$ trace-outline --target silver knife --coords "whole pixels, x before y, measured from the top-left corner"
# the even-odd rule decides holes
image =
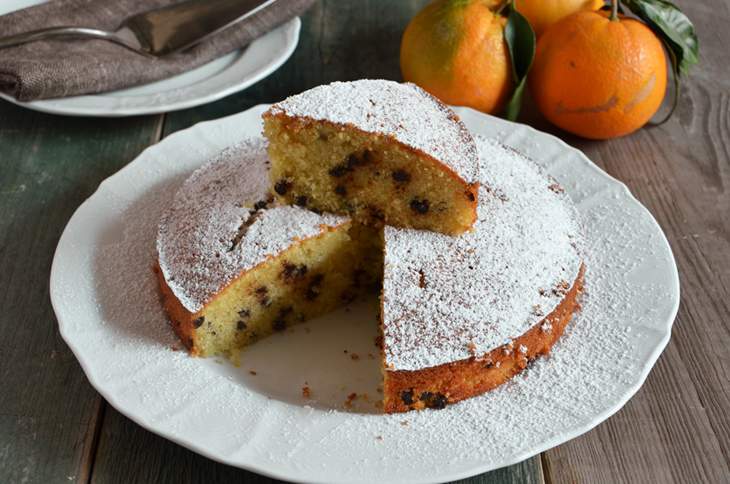
[[[111,32],[92,28],[68,26],[47,28],[0,38],[0,49],[38,40],[67,37],[103,39],[116,43],[143,55],[159,57],[183,51],[203,41],[213,35],[269,7],[279,0],[188,0],[180,3],[134,15],[125,19],[115,31]]]

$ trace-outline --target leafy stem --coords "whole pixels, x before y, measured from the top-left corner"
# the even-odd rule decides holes
[[[618,19],[619,0],[611,0],[611,9],[610,20],[613,21],[619,20]]]
[[[688,74],[691,67],[699,62],[699,46],[697,37],[692,23],[681,10],[668,0],[623,0],[623,4],[627,7],[638,17],[648,25],[664,44],[668,52],[672,67],[672,73],[674,77],[674,88],[672,105],[670,111],[658,125],[669,119],[676,108],[679,94],[681,76]]]
[[[527,81],[527,75],[533,63],[536,47],[536,38],[533,30],[526,18],[518,12],[514,5],[513,1],[509,1],[503,7],[508,8],[507,21],[504,30],[504,37],[507,45],[511,63],[513,80],[515,87],[512,95],[506,105],[505,112],[505,117],[510,120],[516,120],[521,107],[523,95]]]

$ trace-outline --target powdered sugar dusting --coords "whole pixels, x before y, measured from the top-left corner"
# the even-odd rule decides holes
[[[320,234],[325,226],[336,226],[346,222],[346,218],[329,214],[317,214],[295,206],[273,206],[268,202],[267,208],[255,208],[256,203],[270,201],[268,172],[269,167],[264,140],[250,139],[223,151],[218,157],[194,172],[178,191],[170,208],[161,218],[157,242],[159,264],[168,285],[187,310],[197,312],[219,291],[242,273],[284,250],[297,240],[309,238]]]
[[[292,117],[297,116],[355,126],[363,131],[391,136],[403,144],[421,151],[439,160],[469,183],[474,183],[478,177],[477,151],[470,133],[452,110],[414,84],[380,80],[359,80],[351,82],[335,82],[328,85],[319,86],[289,98],[272,106],[270,112],[274,114],[282,113]]]
[[[522,155],[495,142],[479,137],[477,143],[480,153],[481,184],[479,196],[478,219],[472,232],[456,237],[416,230],[385,227],[385,268],[383,298],[384,344],[387,363],[395,370],[414,370],[468,358],[474,353],[483,354],[519,336],[550,313],[559,303],[576,278],[581,264],[579,249],[580,229],[575,208],[559,188]]]

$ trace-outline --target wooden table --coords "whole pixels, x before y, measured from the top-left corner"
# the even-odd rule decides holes
[[[39,114],[0,102],[0,454],[0,483],[100,482],[266,482],[270,479],[207,460],[137,426],[108,405],[90,386],[79,365],[59,335],[48,292],[48,278],[55,246],[71,214],[103,181],[159,139],[199,121],[218,118],[334,80],[377,78],[400,79],[397,56],[400,36],[408,20],[425,1],[369,1],[347,2],[322,0],[304,17],[301,42],[292,58],[275,74],[246,91],[206,106],[165,115],[117,119],[80,119]],[[590,142],[556,131],[528,109],[522,120],[563,138],[627,185],[665,229],[679,266],[683,298],[670,343],[638,394],[612,418],[585,435],[514,466],[471,478],[468,482],[601,483],[630,482],[690,483],[730,481],[730,194],[730,2],[694,2],[685,0],[678,2],[696,24],[701,43],[702,63],[682,89],[679,110],[669,123],[608,142]]]

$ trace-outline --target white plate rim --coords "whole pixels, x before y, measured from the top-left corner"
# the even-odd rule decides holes
[[[591,421],[560,434],[528,450],[513,455],[498,462],[472,467],[461,472],[452,472],[421,479],[408,479],[413,483],[441,482],[466,478],[516,464],[586,433],[616,413],[635,395],[644,383],[653,367],[670,340],[672,328],[680,305],[680,291],[679,276],[675,258],[665,234],[649,210],[635,198],[627,186],[601,169],[579,150],[572,147],[557,137],[520,123],[511,122],[464,107],[453,107],[459,115],[482,116],[509,130],[526,129],[530,134],[537,135],[556,143],[563,149],[575,152],[588,167],[605,178],[607,183],[620,187],[622,194],[633,204],[640,207],[653,223],[657,232],[661,235],[660,239],[671,258],[671,296],[673,303],[668,316],[659,328],[661,335],[653,349],[646,357],[632,384],[626,388],[616,403],[593,417]],[[175,434],[157,428],[123,407],[105,387],[94,379],[89,363],[85,361],[80,349],[64,328],[68,327],[61,312],[57,293],[54,289],[59,280],[58,260],[59,248],[78,214],[99,193],[103,186],[112,183],[113,179],[131,168],[133,161],[103,181],[92,195],[79,206],[70,219],[60,238],[53,260],[50,276],[50,299],[58,321],[60,334],[74,354],[91,384],[115,409],[145,429],[212,460],[244,469],[269,477],[294,482],[318,482],[325,483],[342,481],[323,479],[313,481],[309,479],[303,480],[297,476],[263,467],[251,462],[241,462],[225,458],[210,452],[206,448]],[[206,121],[172,134],[160,142],[145,149],[138,157],[142,156],[146,151],[159,149],[160,144],[178,137],[190,136],[197,131],[213,126],[222,120],[242,115],[250,111],[264,111],[269,105],[262,104],[245,111],[216,120]],[[394,479],[385,482],[405,482]]]
[[[159,94],[137,95],[129,98],[107,95],[118,91],[77,96],[22,102],[7,94],[0,92],[0,98],[19,106],[43,113],[71,116],[111,117],[121,117],[157,114],[185,109],[212,102],[247,88],[273,73],[292,55],[298,44],[301,27],[301,19],[295,17],[252,42],[247,48],[234,51],[238,57],[222,70],[208,77],[203,81],[196,81],[184,86],[172,89],[168,92],[179,92],[179,100],[168,102],[155,101]],[[245,54],[256,54],[270,49],[266,61],[247,68]],[[197,87],[204,83],[209,84],[224,83],[217,88],[201,92]],[[124,106],[124,99],[134,99],[134,105]]]

